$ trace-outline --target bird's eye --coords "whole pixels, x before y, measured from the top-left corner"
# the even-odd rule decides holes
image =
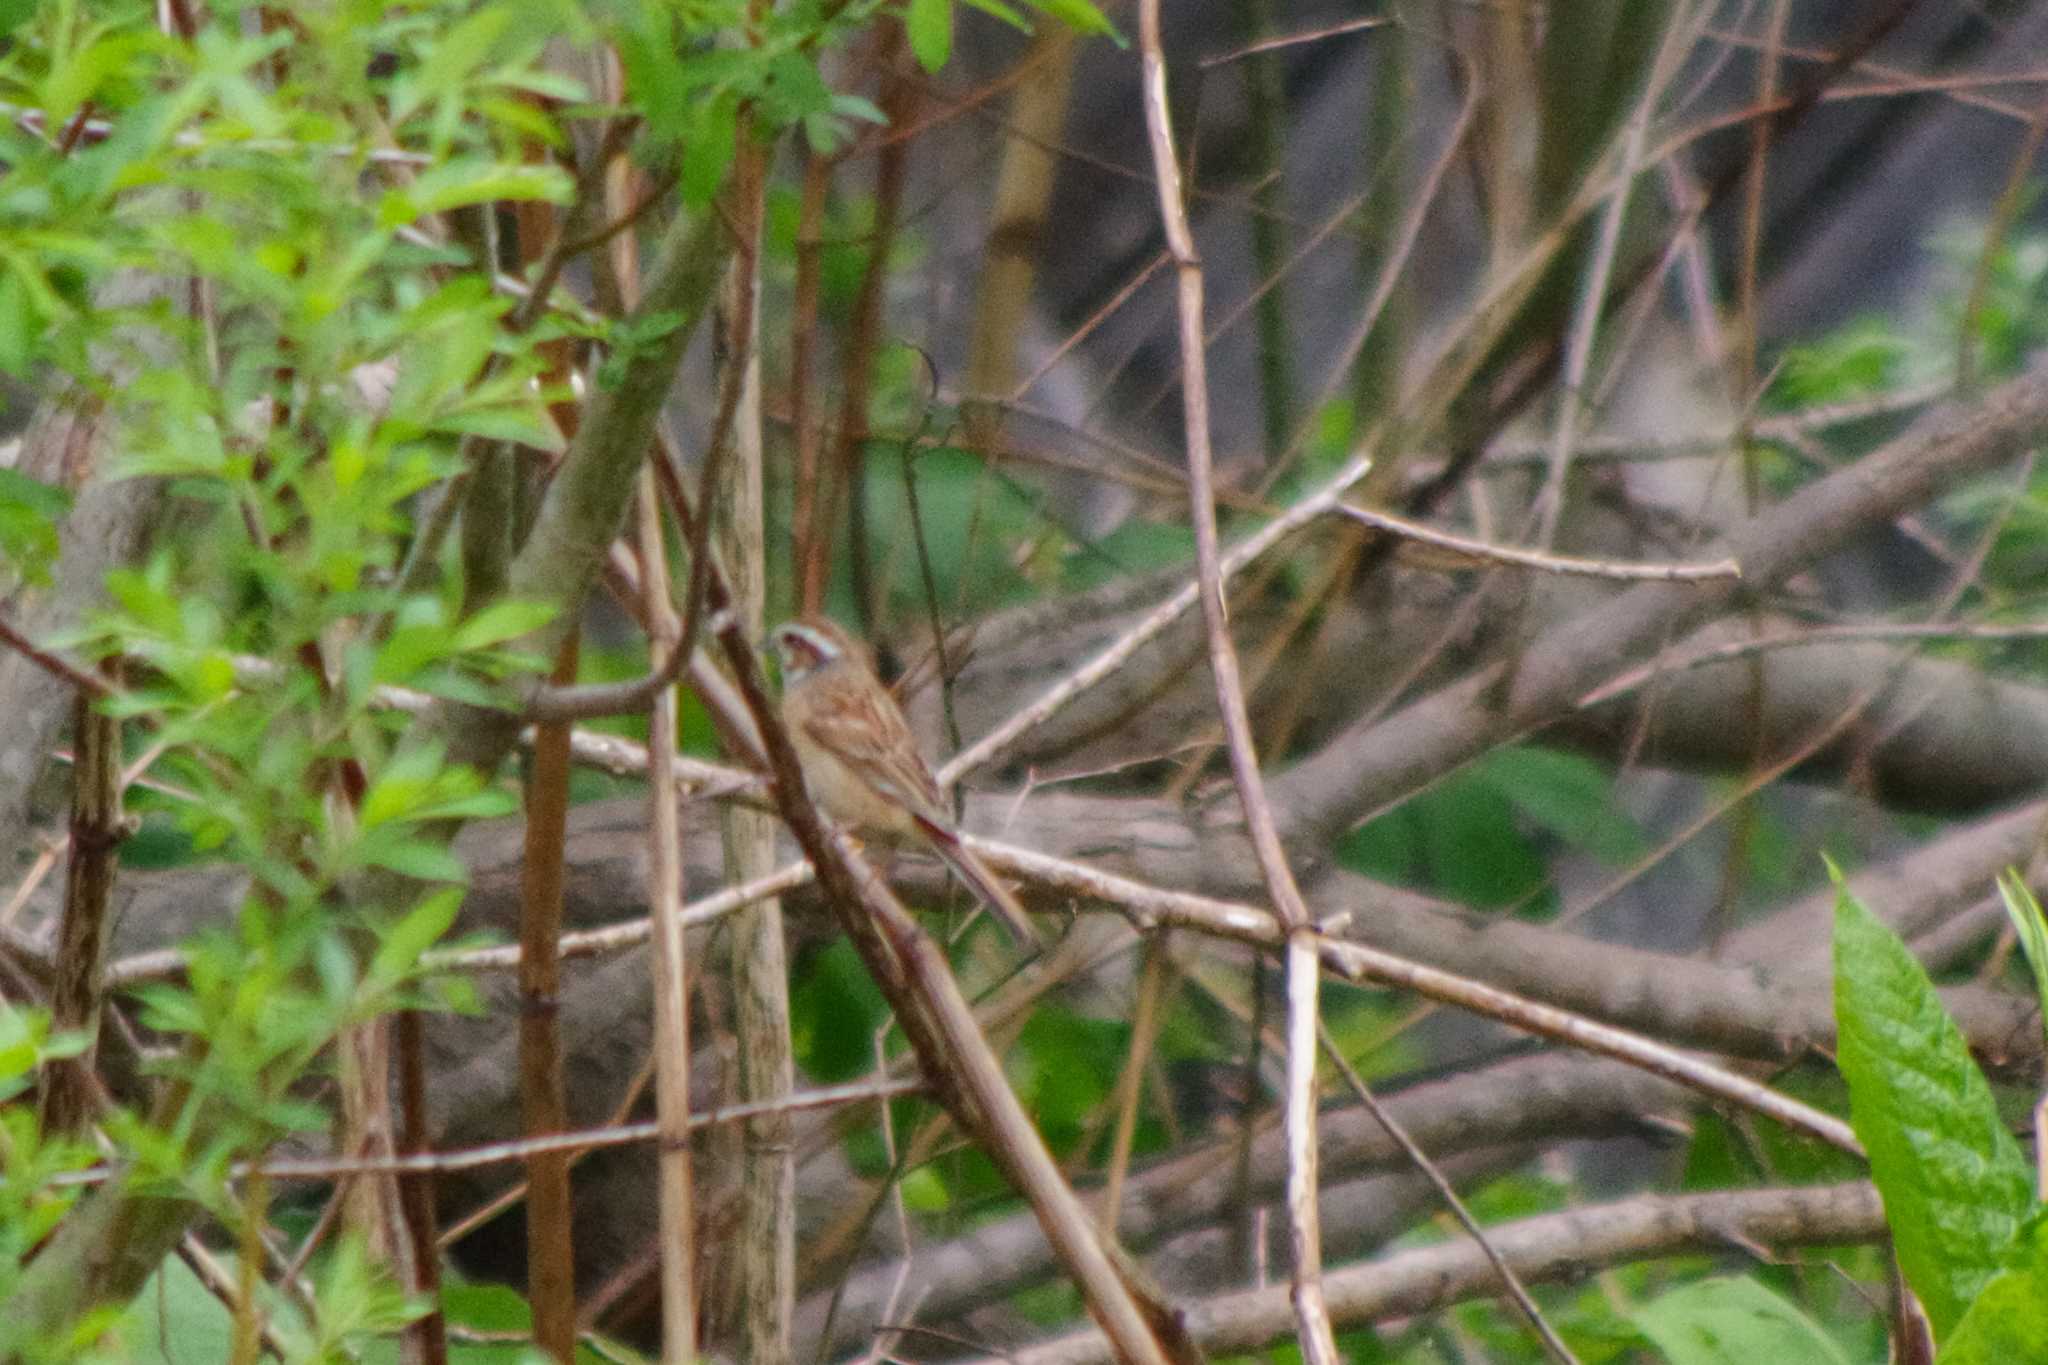
[[[811,669],[825,661],[826,652],[815,638],[806,632],[791,630],[781,634],[778,639],[788,667],[799,671]]]

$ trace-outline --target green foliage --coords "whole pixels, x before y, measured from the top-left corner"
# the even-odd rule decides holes
[[[81,1034],[50,1035],[48,1012],[0,1002],[0,1304],[8,1300],[24,1262],[75,1202],[78,1191],[58,1184],[60,1177],[92,1166],[98,1155],[88,1143],[42,1133],[32,1104],[9,1103],[32,1085],[35,1071],[50,1059],[78,1055],[87,1041]]]
[[[1612,804],[1610,777],[1588,759],[1533,747],[1515,746],[1495,750],[1444,781],[1346,835],[1338,844],[1338,857],[1350,870],[1438,894],[1478,908],[1503,908],[1544,892],[1551,876],[1543,848],[1550,840],[1621,866],[1643,855],[1645,844],[1639,828]]]
[[[793,1051],[798,1065],[822,1082],[845,1081],[869,1071],[874,1063],[873,1034],[886,1015],[886,1006],[851,945],[837,940],[801,962],[792,984],[790,1003]]]
[[[1986,235],[1982,223],[1959,224],[1934,234],[1933,247],[1955,279],[1942,301],[1943,338],[1953,338],[1968,324],[1982,371],[1994,374],[2010,373],[2048,338],[2048,233],[2030,229],[2012,232],[1984,262]],[[1982,295],[1974,316],[1964,316],[1981,266],[1985,269]]]
[[[2017,869],[2008,868],[1998,879],[1998,889],[2031,971],[2038,1001],[2043,1009],[2043,1028],[2048,1030],[2048,917],[2044,917],[2042,908]]]
[[[816,244],[820,317],[841,322],[850,316],[867,263],[867,244],[873,221],[873,202],[864,198],[835,197],[827,201],[817,231],[819,239]],[[788,186],[774,185],[767,191],[763,237],[764,253],[771,267],[766,277],[785,286],[793,282],[801,221],[801,195]]]
[[[550,344],[570,340],[593,356],[600,391],[691,319],[668,311],[614,323],[572,306],[534,319],[501,280],[496,229],[514,207],[560,208],[593,192],[557,158],[595,124],[622,129],[663,195],[648,216],[710,213],[742,143],[796,133],[829,155],[880,112],[825,78],[878,22],[908,21],[915,55],[935,70],[951,55],[951,0],[750,6],[738,0],[367,0],[266,9],[232,2],[180,7],[196,31],[169,34],[145,0],[0,6],[0,371],[95,406],[109,436],[105,478],[146,479],[165,511],[148,555],[112,573],[100,611],[53,646],[122,665],[108,712],[126,724],[129,752],[153,751],[147,837],[124,850],[132,865],[211,858],[247,874],[234,915],[184,943],[184,976],[135,992],[149,1073],[182,1082],[167,1118],[116,1110],[100,1117],[110,1153],[40,1133],[32,1104],[0,1104],[0,1303],[77,1196],[70,1175],[104,1158],[134,1189],[237,1225],[248,1212],[229,1175],[292,1135],[333,1129],[333,1043],[342,1032],[399,1009],[467,1007],[470,989],[431,968],[454,923],[467,874],[449,839],[461,823],[514,809],[505,777],[451,761],[445,730],[392,711],[391,688],[505,713],[563,602],[494,599],[451,546],[420,535],[439,497],[459,497],[506,446],[536,467],[566,447],[554,405],[574,400]],[[940,581],[974,584],[974,610],[1049,582],[1057,567],[1019,551],[1049,543],[1034,502],[959,450],[871,460],[880,542],[909,550],[908,476]],[[391,1333],[418,1312],[346,1237],[312,1262],[317,1313],[262,1304],[293,1360],[382,1359]],[[225,1316],[183,1267],[168,1263],[132,1312],[101,1311],[28,1350],[85,1356],[103,1327],[114,1355],[147,1360],[226,1356]],[[851,953],[838,944],[806,964],[796,1003],[802,1062],[814,1077],[863,1073],[884,1009]],[[1071,1022],[1022,1050],[1070,1144],[1092,1120],[1119,1032]],[[0,469],[0,595],[49,583],[68,495]],[[84,1044],[0,1004],[0,1100],[16,1101],[44,1063]],[[872,211],[835,203],[823,258],[828,306],[854,298]],[[877,411],[890,421],[923,416],[922,361],[905,349],[886,358]],[[919,1172],[932,1205],[952,1209],[999,1188],[987,1170],[963,1163]],[[625,106],[568,75],[601,45],[620,54]],[[1048,0],[1027,8],[1090,32],[1112,31],[1090,0]],[[914,559],[900,554],[885,568],[896,603],[923,602]],[[487,1317],[502,1300],[452,1293],[451,1306]],[[504,1351],[457,1345],[455,1359],[503,1359]],[[554,219],[585,234],[601,220],[579,212]],[[694,743],[711,743],[701,708],[691,709]],[[1002,0],[969,1],[1023,23]]]
[[[1107,1104],[1130,1047],[1130,1025],[1124,1021],[1093,1018],[1059,1010],[1036,1011],[1026,1023],[1010,1067],[1011,1081],[1055,1154],[1069,1151],[1087,1127],[1088,1120]]]
[[[1790,409],[1875,395],[1900,386],[1909,346],[1887,319],[1862,318],[1811,344],[1788,348],[1770,392],[1774,403]]]
[[[152,1277],[125,1316],[118,1333],[128,1358],[138,1365],[181,1365],[190,1359],[225,1360],[232,1359],[233,1319],[225,1306],[211,1294],[184,1261],[170,1257]]]
[[[1695,1282],[1667,1292],[1636,1310],[1631,1320],[1672,1365],[1752,1365],[1765,1361],[1796,1365],[1849,1365],[1849,1357],[1803,1310],[1750,1277],[1728,1277]]]
[[[2014,1241],[2001,1268],[1976,1297],[1938,1355],[1938,1365],[2005,1365],[2009,1362],[2048,1360],[2048,1211],[2038,1207]]]
[[[1193,532],[1184,523],[1152,521],[1133,517],[1093,543],[1074,547],[1066,556],[1062,585],[1071,590],[1086,590],[1130,574],[1160,570],[1192,563],[1194,556]]]
[[[921,535],[931,559],[932,575],[941,592],[940,609],[945,615],[972,614],[1029,597],[1033,585],[1017,555],[1044,527],[1035,503],[1020,487],[994,473],[973,453],[948,447],[917,451],[907,464],[899,447],[871,445],[866,462],[870,541],[882,554],[873,570],[893,614],[920,620],[926,615],[926,596],[918,561],[917,538]],[[915,479],[915,517],[907,479]]]
[[[555,615],[556,603],[473,599],[446,554],[424,560],[426,591],[402,588],[427,492],[469,472],[486,445],[560,453],[545,341],[589,336],[613,363],[668,336],[683,318],[657,315],[613,328],[579,317],[525,325],[462,229],[515,204],[565,205],[586,187],[536,150],[569,147],[572,121],[599,113],[548,45],[614,43],[625,61],[636,156],[675,166],[685,204],[703,205],[722,185],[746,108],[756,136],[798,126],[826,146],[874,109],[827,87],[818,64],[881,12],[880,2],[771,8],[746,43],[743,4],[450,1],[295,6],[287,23],[256,23],[253,5],[196,6],[190,40],[159,33],[155,5],[111,2],[7,11],[0,100],[41,117],[0,122],[0,369],[72,386],[104,407],[119,477],[153,479],[170,510],[151,557],[111,576],[104,608],[58,647],[125,661],[121,692],[107,707],[158,748],[152,829],[159,856],[221,858],[250,874],[240,914],[185,944],[185,978],[140,991],[140,1021],[175,1044],[152,1065],[190,1088],[167,1126],[115,1112],[104,1123],[138,1186],[240,1217],[225,1183],[231,1164],[334,1121],[319,1076],[338,1032],[396,1009],[466,1004],[467,986],[437,979],[425,964],[452,924],[467,873],[447,843],[458,824],[514,808],[496,776],[456,764],[381,704],[379,689],[399,686],[488,708],[507,705],[503,681],[540,665],[521,644]],[[0,1296],[73,1197],[50,1183],[93,1153],[39,1138],[31,1106],[1,1109]],[[412,1311],[347,1243],[318,1264],[318,1320],[276,1319],[304,1359],[327,1359],[398,1326]],[[48,581],[65,495],[0,470],[0,592]],[[40,1062],[70,1046],[31,1016],[0,1009],[0,1089],[17,1093]],[[162,298],[110,289],[121,272],[172,283]],[[173,1270],[157,1286],[168,1304],[193,1288]],[[80,117],[95,121],[90,136],[60,136]]]
[[[59,546],[56,524],[68,510],[71,498],[62,490],[46,485],[8,468],[0,467],[0,596],[24,585],[47,585],[51,579],[49,571],[57,557]]]
[[[951,0],[909,0],[905,13],[904,24],[914,54],[927,72],[935,72],[944,66],[950,55],[953,38],[953,13]]]
[[[1839,1066],[1850,1087],[1852,1123],[1869,1156],[1872,1175],[1883,1197],[1900,1267],[1927,1312],[1937,1339],[1943,1340],[1994,1275],[2032,1204],[2028,1168],[1959,1032],[1943,1008],[1924,970],[1896,936],[1850,894],[1837,875],[1834,960]]]

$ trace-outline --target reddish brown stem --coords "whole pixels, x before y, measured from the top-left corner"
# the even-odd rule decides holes
[[[820,525],[816,493],[820,470],[820,438],[812,414],[820,276],[821,226],[833,163],[813,154],[806,163],[796,242],[796,273],[791,325],[790,411],[796,446],[793,492],[791,562],[799,573],[798,613],[816,614],[822,611],[826,556],[820,545],[829,545],[829,531]]]
[[[880,347],[888,269],[907,171],[908,143],[886,140],[877,155],[875,209],[868,258],[842,355],[842,393],[830,483],[815,523],[818,528],[806,564],[803,600],[822,602],[830,558],[831,534],[842,508],[845,512],[855,600],[865,627],[873,600],[866,545],[865,504],[862,487],[869,408],[877,353]],[[921,86],[903,71],[904,43],[900,26],[890,24],[878,44],[877,64],[883,71],[880,103],[889,127],[903,127],[914,119]]]
[[[445,1320],[441,1310],[437,1220],[435,1202],[435,1177],[430,1171],[399,1176],[399,1189],[405,1229],[411,1248],[412,1276],[409,1292],[427,1299],[428,1311],[405,1328],[406,1359],[429,1365],[445,1365],[448,1359]],[[426,1098],[423,1015],[419,1010],[405,1010],[397,1016],[396,1033],[399,1067],[400,1134],[399,1149],[402,1154],[422,1154],[431,1150]]]
[[[560,979],[558,945],[561,918],[570,756],[570,727],[564,722],[538,726],[527,792],[526,846],[522,880],[520,999],[520,1059],[522,1124],[529,1137],[565,1131],[568,1125],[558,1021]],[[571,1207],[566,1153],[542,1152],[528,1158],[528,1293],[532,1304],[536,1345],[565,1365],[575,1359],[576,1323]],[[575,677],[579,637],[572,633],[558,655],[552,680],[563,684]]]

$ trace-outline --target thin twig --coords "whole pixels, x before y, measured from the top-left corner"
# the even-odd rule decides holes
[[[1958,388],[1968,390],[1975,382],[1978,322],[1990,290],[1997,256],[2021,210],[2026,205],[2044,135],[2048,135],[2048,98],[2043,99],[2030,120],[2009,168],[2007,181],[1989,217],[1958,327],[1956,378]]]
[[[176,1253],[206,1291],[217,1299],[237,1322],[243,1321],[243,1298],[233,1274],[219,1262],[196,1235],[188,1234],[177,1243]],[[263,1349],[280,1361],[292,1360],[293,1356],[265,1316],[258,1313],[254,1318]]]
[[[4,619],[0,617],[0,642],[22,654],[47,672],[94,698],[105,698],[114,694],[115,690],[112,684],[87,669],[35,644]]]
[[[1878,623],[1822,627],[1712,645],[1675,658],[1663,658],[1624,672],[1578,700],[1577,709],[1585,709],[1604,704],[1670,675],[1748,658],[1779,649],[1831,646],[1868,642],[1931,640],[1973,640],[1989,642],[2016,642],[2048,638],[2048,624],[2001,626],[1933,623]]]
[[[750,723],[763,741],[782,818],[819,871],[829,905],[891,1007],[943,1103],[1025,1198],[1072,1275],[1090,1311],[1133,1365],[1165,1365],[1166,1360],[1192,1358],[1183,1343],[1179,1316],[1111,1245],[1104,1244],[1025,1113],[939,950],[842,836],[828,831],[805,792],[800,765],[765,689],[754,648],[728,610],[729,591],[714,573],[712,595],[716,636],[747,712],[722,721],[730,729]]]
[[[1536,1216],[1492,1229],[1500,1253],[1528,1279],[1562,1282],[1582,1281],[1590,1269],[1679,1255],[1759,1254],[1761,1249],[1876,1241],[1885,1235],[1883,1209],[1875,1189],[1865,1181],[1824,1186],[1734,1190],[1682,1195],[1642,1195],[1614,1203]],[[1499,1275],[1477,1248],[1460,1241],[1401,1251],[1331,1272],[1331,1308],[1348,1327],[1442,1311],[1466,1299],[1495,1294]],[[1191,1317],[1190,1332],[1205,1349],[1220,1355],[1256,1354],[1283,1341],[1291,1327],[1289,1303],[1278,1289],[1257,1288],[1209,1298]],[[1107,1365],[1115,1359],[1108,1342],[1083,1330],[1012,1353],[978,1359],[973,1365]]]
[[[1262,39],[1202,60],[1198,65],[1204,71],[1248,57],[1293,46],[1323,41],[1330,38],[1382,26],[1391,21],[1384,17],[1371,17],[1341,22],[1309,30]]]
[[[1314,939],[1325,968],[1350,981],[1369,980],[1449,1003],[1524,1031],[1626,1062],[1715,1098],[1762,1113],[1796,1130],[1860,1157],[1861,1149],[1847,1123],[1694,1055],[1578,1014],[1319,930]],[[1250,904],[1167,890],[1022,847],[965,836],[974,851],[997,868],[1040,885],[1109,904],[1146,931],[1168,926],[1191,929],[1271,949],[1283,946],[1284,937],[1268,910]]]
[[[1287,1200],[1293,1249],[1293,1296],[1301,1348],[1310,1365],[1336,1365],[1338,1357],[1322,1289],[1315,1116],[1315,1036],[1319,979],[1312,918],[1287,863],[1271,808],[1266,802],[1225,605],[1214,501],[1203,317],[1203,277],[1181,196],[1181,175],[1173,145],[1158,0],[1141,0],[1139,29],[1144,112],[1158,191],[1161,222],[1177,270],[1180,353],[1190,508],[1195,538],[1199,595],[1208,637],[1208,653],[1240,803],[1286,946],[1288,1039],[1285,1123],[1290,1151]]]
[[[1172,978],[1172,964],[1159,940],[1148,941],[1138,986],[1129,1047],[1111,1101],[1116,1115],[1101,1209],[1101,1224],[1107,1236],[1115,1236],[1124,1180],[1127,1173],[1136,1126],[1142,1080],[1153,1054],[1163,1013],[1159,1005]]]
[[[1740,565],[1731,558],[1700,564],[1633,564],[1556,555],[1534,550],[1494,545],[1447,533],[1414,521],[1339,501],[1329,509],[1332,513],[1388,533],[1472,558],[1560,574],[1626,581],[1684,582],[1742,578]]]
[[[1513,1269],[1509,1266],[1436,1163],[1424,1153],[1404,1127],[1388,1112],[1330,1035],[1326,1026],[1318,1030],[1322,1047],[1360,1101],[1414,1167],[1431,1183],[1452,1213],[1494,1267],[1506,1291],[1554,1360],[1576,1365],[1579,1360],[1553,1328]]]
[[[1190,581],[1107,647],[1029,704],[942,766],[937,775],[942,785],[949,785],[997,758],[1021,737],[1114,673],[1143,646],[1173,624],[1198,600],[1198,585]],[[1356,455],[1321,487],[1221,556],[1217,572],[1227,581],[1289,535],[1331,511],[1344,495],[1370,468],[1370,460]]]
[[[681,906],[681,831],[670,766],[676,743],[678,697],[671,688],[655,698],[649,714],[650,779],[647,878],[654,951],[649,955],[654,997],[657,1113],[662,1140],[660,1155],[660,1277],[664,1360],[693,1360],[696,1350],[695,1254],[696,1234],[689,1142],[689,1054],[686,940],[678,920]],[[679,625],[670,602],[657,487],[652,469],[642,466],[638,538],[643,568],[643,601],[655,642],[678,656]]]
[[[658,1119],[437,1152],[410,1153],[381,1157],[282,1159],[231,1166],[230,1179],[244,1179],[259,1173],[273,1180],[326,1182],[374,1175],[447,1174],[527,1161],[536,1154],[564,1154],[650,1142],[660,1137]],[[928,1083],[916,1076],[870,1080],[804,1090],[778,1100],[734,1104],[692,1114],[688,1122],[691,1133],[779,1113],[792,1114],[924,1094]],[[125,1167],[99,1166],[51,1177],[52,1188],[102,1184],[125,1173]]]
[[[1652,113],[1689,43],[1684,40],[1690,28],[1681,9],[1673,9],[1666,17],[1667,29],[1647,82],[1632,111],[1622,144],[1618,172],[1599,225],[1569,329],[1561,391],[1548,469],[1533,506],[1537,517],[1536,542],[1547,549],[1553,544],[1565,502],[1565,493],[1582,406],[1583,391],[1629,200],[1641,163],[1640,159]]]

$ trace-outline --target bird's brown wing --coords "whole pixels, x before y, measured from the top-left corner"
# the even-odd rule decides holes
[[[959,838],[931,770],[922,758],[900,708],[884,693],[865,687],[837,687],[813,695],[798,722],[807,738],[838,761],[844,770],[866,783],[883,800],[907,811],[932,847],[991,910],[1018,943],[1029,947],[1043,942],[1015,896]]]
[[[836,688],[824,699],[829,704],[813,706],[801,722],[807,735],[888,801],[901,805],[915,817],[951,826],[936,780],[919,752],[905,719],[893,700],[864,688]]]

